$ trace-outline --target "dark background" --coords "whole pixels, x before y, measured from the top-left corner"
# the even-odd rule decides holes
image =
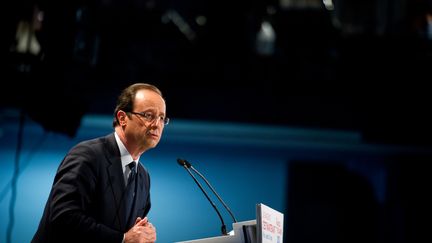
[[[86,113],[111,114],[119,91],[132,82],[151,82],[160,87],[167,99],[169,116],[173,119],[189,119],[251,123],[313,128],[323,128],[360,131],[364,136],[365,142],[429,146],[431,133],[429,109],[431,99],[429,85],[432,60],[431,40],[427,31],[427,16],[431,14],[431,1],[383,0],[354,1],[348,0],[333,1],[333,9],[327,9],[322,1],[158,1],[151,0],[109,1],[79,1],[67,2],[19,0],[6,4],[6,26],[2,49],[4,90],[0,99],[2,107],[20,107],[48,129],[63,132],[73,137],[81,116]],[[45,14],[40,22],[41,28],[35,31],[42,50],[37,54],[14,52],[16,26],[19,21],[30,21],[35,5]],[[263,20],[271,23],[276,35],[273,52],[266,55],[259,54],[255,45],[257,33]],[[196,21],[201,16],[205,16],[206,22],[202,26]],[[190,29],[182,32],[183,22]]]
[[[134,82],[151,82],[160,87],[166,97],[168,114],[173,120],[182,119],[344,130],[362,132],[364,143],[380,145],[357,144],[354,155],[335,144],[336,161],[322,161],[330,155],[317,155],[314,149],[283,151],[289,157],[302,152],[301,161],[288,161],[287,202],[287,239],[291,242],[361,242],[422,242],[430,237],[431,200],[428,194],[430,186],[432,131],[430,81],[432,62],[432,41],[427,19],[432,13],[431,0],[333,0],[333,9],[326,8],[323,1],[306,0],[290,1],[202,1],[104,0],[67,2],[18,0],[4,3],[5,26],[1,46],[3,92],[0,98],[0,109],[18,108],[48,129],[74,137],[83,114],[112,114],[117,94],[126,86]],[[40,53],[17,52],[15,35],[19,21],[31,22],[35,5],[45,14],[35,33],[41,47]],[[271,23],[276,35],[274,50],[266,55],[259,52],[255,45],[262,20]],[[225,143],[223,153],[204,155],[210,159],[234,150],[236,159],[232,164],[239,165],[241,152]],[[250,165],[249,156],[260,149],[245,148],[243,163]],[[7,135],[13,133],[5,129],[5,145],[15,144]],[[412,151],[396,146],[379,146],[383,144],[414,146]],[[313,155],[320,158],[316,161],[305,158]],[[193,151],[201,145],[186,146]],[[172,147],[183,150],[184,143]],[[0,123],[8,118],[0,114]],[[271,161],[267,155],[259,160]],[[381,201],[376,198],[376,192],[382,196]],[[205,24],[198,23],[204,16]],[[38,141],[31,137],[25,141]],[[327,150],[325,145],[317,150]]]

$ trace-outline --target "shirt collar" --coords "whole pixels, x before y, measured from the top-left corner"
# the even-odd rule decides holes
[[[134,161],[134,160],[131,155],[126,148],[116,132],[114,132],[116,141],[120,152],[120,156],[122,165],[123,168],[128,165],[131,161]],[[139,159],[139,156],[138,159],[134,162],[138,163]]]

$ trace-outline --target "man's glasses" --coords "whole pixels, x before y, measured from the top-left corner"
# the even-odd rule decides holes
[[[149,111],[145,112],[137,112],[129,111],[129,113],[133,114],[138,115],[148,122],[152,123],[157,119],[159,119],[160,120],[158,121],[163,123],[161,124],[168,125],[170,120],[168,117],[162,116],[158,116],[154,114],[155,113]]]

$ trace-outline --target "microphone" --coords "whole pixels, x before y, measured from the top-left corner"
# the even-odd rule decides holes
[[[238,222],[237,221],[229,207],[226,204],[218,194],[215,190],[210,184],[206,178],[198,171],[186,160],[182,160],[188,168],[190,168],[201,177],[212,191],[217,197],[220,202],[222,203],[225,208],[229,213],[234,223]]]
[[[188,168],[191,168],[192,167],[190,163],[188,161],[178,158],[177,161],[179,164],[179,165],[184,166]]]
[[[218,216],[220,219],[222,225],[221,228],[222,235],[228,235],[227,233],[225,224],[223,219],[219,211],[214,203],[210,198],[196,178],[192,173],[189,168],[191,168],[192,167],[189,162],[186,161],[178,158],[177,161],[179,164],[180,165],[186,169],[191,176],[195,182],[199,187],[216,212]]]

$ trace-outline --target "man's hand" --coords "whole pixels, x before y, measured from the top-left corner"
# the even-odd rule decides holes
[[[156,241],[156,230],[154,226],[149,222],[148,223],[148,219],[146,216],[143,220],[139,217],[135,220],[135,224],[129,231],[125,233],[125,238],[124,242],[127,243],[152,243]]]

